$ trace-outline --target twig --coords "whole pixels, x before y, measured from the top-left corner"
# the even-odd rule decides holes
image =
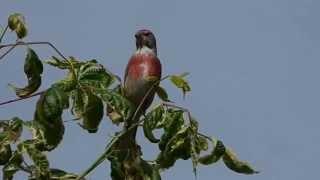
[[[41,91],[41,92],[36,93],[25,97],[19,98],[14,99],[3,102],[0,103],[0,106],[11,103],[19,101],[30,98],[36,96],[43,94],[45,91]]]
[[[0,56],[0,61],[2,59],[12,51],[16,46],[15,44],[15,46],[11,46],[7,51]]]
[[[100,155],[94,163],[77,178],[77,180],[81,180],[83,178],[87,175],[102,163],[108,156],[111,152],[110,153],[111,148],[121,137],[125,135],[133,129],[137,127],[140,123],[144,121],[144,119],[142,119],[133,124],[127,129],[123,131],[119,134],[114,137],[108,144],[103,154],[101,155]],[[168,75],[157,81],[152,85],[144,96],[137,108],[132,118],[132,119],[136,118],[137,115],[140,110],[141,110],[142,106],[142,105],[145,101],[147,97],[156,86],[162,81],[171,76],[169,75]]]
[[[14,44],[8,44],[0,45],[0,49],[7,47],[14,47],[24,45],[49,45],[52,49],[53,47],[54,51],[66,61],[68,61],[68,59],[56,48],[53,44],[49,42],[44,42],[41,41],[37,42],[18,42]],[[4,56],[1,56],[0,59],[1,60]]]
[[[0,37],[0,43],[1,43],[3,38],[9,27],[8,25],[7,25],[2,33]]]

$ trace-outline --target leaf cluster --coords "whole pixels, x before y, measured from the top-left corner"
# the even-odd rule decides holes
[[[182,91],[183,97],[192,90],[186,78],[188,73],[166,76],[152,86],[162,102],[147,112],[144,116],[140,117],[138,122],[129,127],[125,127],[126,122],[135,117],[141,109],[134,106],[124,95],[121,79],[109,71],[95,59],[89,60],[80,60],[71,56],[67,58],[60,53],[51,43],[41,43],[49,45],[58,53],[60,57],[53,56],[44,62],[31,47],[27,47],[27,51],[24,63],[24,72],[27,79],[27,86],[20,88],[10,84],[17,97],[23,99],[33,96],[39,89],[42,83],[43,63],[61,70],[66,71],[66,76],[62,79],[57,81],[44,91],[38,92],[40,96],[36,103],[33,119],[29,121],[25,121],[17,117],[7,120],[0,120],[0,164],[2,168],[4,180],[12,180],[16,172],[23,171],[29,174],[28,179],[33,180],[59,180],[84,179],[85,176],[106,159],[111,162],[111,176],[113,180],[132,179],[155,180],[161,179],[160,172],[170,168],[179,160],[191,160],[195,176],[196,175],[198,164],[209,165],[216,163],[221,159],[228,168],[238,173],[249,174],[258,173],[248,163],[238,159],[234,152],[221,141],[200,133],[197,120],[192,116],[190,111],[173,103],[165,89],[159,85],[164,79],[169,79],[173,85]],[[73,121],[78,123],[80,127],[89,133],[96,133],[105,114],[107,115],[113,124],[124,126],[123,130],[117,133],[108,144],[103,154],[81,176],[50,167],[50,163],[47,158],[46,152],[51,151],[58,147],[63,138],[65,130],[62,114],[68,109],[74,117]],[[152,160],[143,159],[140,147],[134,141],[130,149],[119,149],[119,144],[124,143],[129,131],[141,125],[143,129],[144,135],[150,142],[158,146],[159,154]],[[28,32],[25,19],[20,13],[9,15],[7,27],[16,33],[18,39],[26,38]],[[32,132],[32,139],[22,139],[21,134],[26,128]],[[30,43],[17,42],[11,46],[34,44]],[[123,171],[128,168],[134,172]],[[0,48],[9,46],[0,44]],[[5,32],[0,37],[0,43]],[[10,53],[10,49],[5,53]]]

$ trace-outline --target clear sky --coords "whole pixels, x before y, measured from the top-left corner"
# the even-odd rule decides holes
[[[0,0],[0,24],[5,25],[9,14],[15,12],[23,13],[26,17],[30,33],[27,40],[52,42],[65,54],[84,59],[96,58],[103,64],[117,74],[122,76],[126,62],[135,48],[133,33],[140,28],[148,28],[154,32],[158,40],[158,52],[163,65],[164,74],[180,73],[187,71],[191,73],[189,80],[193,91],[183,101],[180,92],[167,83],[163,83],[174,101],[189,108],[200,123],[200,130],[221,139],[236,152],[241,159],[248,161],[262,173],[253,176],[239,175],[227,169],[222,162],[207,167],[198,166],[198,179],[241,180],[255,179],[264,180],[295,180],[319,178],[320,100],[320,24],[320,0],[209,0],[205,1],[181,0],[164,0],[160,1],[144,0],[127,1],[105,0],[87,1],[83,0],[25,1]],[[97,134],[88,134],[73,123],[66,124],[66,132],[62,144],[55,150],[48,154],[52,167],[56,167],[77,173],[85,169],[103,150],[108,139],[118,128],[104,120]],[[8,82],[21,85],[25,83],[23,71],[24,48],[19,48],[0,63],[0,101],[11,99],[15,96],[7,87]],[[0,119],[6,119],[17,116],[27,120],[32,118],[36,98],[0,107]],[[163,179],[194,179],[191,161],[178,161],[175,167],[162,174]],[[48,87],[53,81],[63,77],[61,73],[46,65],[42,89]],[[105,163],[88,177],[92,180],[99,180],[109,176],[109,164]],[[144,146],[144,156],[151,159],[156,153],[156,147],[141,139],[140,143]],[[48,47],[33,47],[44,60],[55,53]],[[13,35],[5,40],[13,40]]]

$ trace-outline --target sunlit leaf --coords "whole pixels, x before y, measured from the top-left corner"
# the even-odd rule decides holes
[[[238,173],[247,174],[255,174],[260,172],[254,170],[247,162],[240,161],[237,157],[235,153],[230,150],[231,149],[226,148],[226,150],[223,156],[223,160],[226,166],[230,169]]]
[[[62,170],[58,169],[50,169],[50,175],[51,173],[50,180],[74,180],[78,178],[79,177],[75,174],[66,172]],[[86,180],[83,178],[79,179],[82,180]]]
[[[123,96],[122,95],[111,90],[105,89],[97,89],[93,90],[94,94],[98,95],[103,101],[107,103],[107,105],[115,111],[122,116],[123,119],[129,119],[133,114],[134,110],[133,106],[129,100],[128,100]]]
[[[114,77],[106,71],[106,69],[100,64],[96,63],[96,61],[95,60],[91,60],[80,67],[78,73],[78,80],[80,84],[84,86],[88,86],[96,88],[106,88],[110,86],[114,81]]]
[[[224,155],[225,151],[225,147],[222,142],[222,141],[219,140],[215,141],[212,138],[212,142],[213,148],[210,154],[206,155],[203,156],[199,158],[199,162],[204,165],[208,165],[212,164],[216,162]]]
[[[16,32],[17,36],[21,39],[25,37],[27,34],[27,29],[24,16],[22,14],[18,13],[13,13],[15,14],[11,14],[8,18],[8,25],[11,30]]]
[[[159,148],[163,151],[165,148],[169,140],[182,128],[184,123],[183,114],[184,112],[181,110],[168,109],[167,111],[166,109],[164,124],[164,133],[161,137],[159,144]]]
[[[160,128],[163,126],[163,119],[165,111],[163,107],[164,106],[158,106],[158,107],[147,113],[143,122],[143,129],[145,137],[151,142],[153,143],[157,143],[161,140],[158,139],[154,136],[152,131],[155,129]]]
[[[3,168],[3,179],[6,180],[12,180],[15,173],[20,170],[20,166],[23,160],[23,158],[21,154],[19,152],[15,151],[7,163]]]
[[[45,154],[38,150],[37,145],[37,141],[35,140],[28,140],[24,141],[18,145],[18,150],[22,153],[27,153],[32,161],[34,162],[34,170],[39,177],[38,178],[38,179],[43,178],[48,178],[50,174],[49,173],[49,162]]]
[[[16,142],[20,137],[23,129],[22,127],[23,121],[20,119],[16,117],[14,117],[14,118],[10,120],[0,121],[0,146],[4,146],[13,142]]]
[[[18,88],[10,84],[9,84],[13,89],[18,97],[25,97],[31,94],[36,91],[37,91],[41,84],[41,75],[43,72],[43,66],[41,61],[35,52],[35,51],[28,47],[26,59],[25,57],[24,71],[27,77],[28,81],[28,85],[22,88]]]
[[[182,90],[183,94],[184,97],[186,93],[187,92],[191,91],[191,88],[188,83],[184,78],[184,77],[189,74],[184,73],[181,75],[171,75],[170,78],[171,82],[178,88]]]
[[[54,56],[52,56],[51,59],[45,61],[45,63],[46,63],[52,66],[56,67],[60,69],[67,69],[78,68],[82,65],[86,63],[87,62],[83,62],[78,60],[73,57],[69,57],[67,62],[64,58],[63,60],[58,58]]]

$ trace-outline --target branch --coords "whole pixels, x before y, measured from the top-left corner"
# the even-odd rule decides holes
[[[18,98],[10,100],[3,102],[0,103],[0,106],[15,102],[30,98],[36,96],[43,94],[45,91],[43,91],[36,93],[22,98]]]
[[[142,119],[137,122],[133,124],[127,129],[114,137],[108,144],[105,150],[90,167],[81,174],[76,180],[80,180],[90,173],[91,172],[103,162],[108,156],[111,152],[110,151],[112,147],[121,137],[125,135],[133,129],[137,127],[140,123],[144,121],[144,119]],[[144,96],[136,110],[134,114],[132,119],[134,119],[135,118],[142,107],[142,105],[145,101],[147,97],[156,86],[162,81],[170,77],[170,75],[168,75],[157,81],[152,85]]]
[[[4,30],[0,36],[0,43],[1,43],[3,38],[9,27],[8,25],[7,25]]]
[[[33,45],[48,45],[52,48],[53,48],[55,52],[65,60],[68,61],[68,59],[55,47],[52,43],[48,42],[44,42],[38,41],[40,42],[18,42],[14,44],[8,44],[0,45],[0,49],[7,47],[11,47],[11,50],[10,51],[16,47],[16,46]],[[0,60],[4,58],[8,53],[8,51],[5,53],[1,56],[0,55]]]

